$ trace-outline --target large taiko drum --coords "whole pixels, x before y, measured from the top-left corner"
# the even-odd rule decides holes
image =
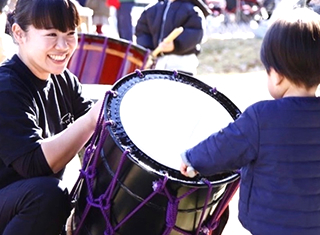
[[[189,178],[182,175],[179,170],[181,161],[180,154],[208,136],[212,133],[217,131],[239,116],[241,112],[229,99],[217,90],[190,76],[173,71],[155,70],[135,71],[124,77],[113,85],[111,89],[106,93],[103,110],[91,143],[86,150],[83,161],[83,165],[79,179],[72,193],[75,204],[75,212],[72,219],[72,234],[91,235],[113,234],[130,235],[201,234],[210,234],[216,222],[218,208],[225,208],[228,201],[224,199],[233,195],[238,185],[239,175],[237,171],[224,173],[204,178],[198,175],[194,178]],[[228,188],[236,182],[235,186]]]
[[[83,84],[107,84],[111,85],[117,81],[120,78],[138,69],[147,69],[150,58],[150,51],[129,41],[123,39],[109,38],[102,35],[80,34],[79,33],[78,46],[68,64],[69,70],[75,74]]]

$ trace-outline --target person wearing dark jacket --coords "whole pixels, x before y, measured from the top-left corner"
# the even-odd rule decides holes
[[[120,38],[128,41],[132,41],[133,39],[133,31],[132,18],[131,13],[134,6],[134,0],[119,0],[120,5],[117,9],[116,15],[117,19],[117,27],[118,33]]]
[[[315,95],[320,81],[320,15],[307,8],[298,8],[276,20],[270,27],[265,36],[261,48],[261,59],[266,69],[268,78],[268,91],[275,100],[267,100],[258,102],[250,106],[234,121],[220,131],[211,135],[206,139],[187,151],[182,156],[181,173],[188,177],[187,170],[193,168],[203,176],[211,175],[232,170],[240,169],[241,175],[239,202],[239,219],[243,226],[253,235],[320,235],[320,229],[320,173],[320,98]]]
[[[135,31],[137,44],[142,46],[151,50],[155,50],[158,46],[161,47],[161,52],[157,59],[155,69],[165,69],[182,71],[191,74],[196,74],[196,70],[199,62],[197,56],[200,51],[200,44],[204,35],[204,15],[200,8],[189,0],[161,0],[156,3],[147,6],[138,20]],[[176,38],[174,40],[167,43],[162,41],[177,27],[183,27],[183,32]]]

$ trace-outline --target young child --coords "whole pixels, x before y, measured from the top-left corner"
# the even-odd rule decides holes
[[[200,174],[206,176],[237,169],[241,169],[241,176],[239,206],[239,219],[243,226],[254,235],[320,235],[320,108],[320,98],[316,96],[317,87],[320,82],[320,15],[307,8],[299,8],[273,23],[266,34],[261,49],[261,59],[266,69],[268,77],[268,89],[274,100],[260,101],[247,108],[238,119],[185,152],[182,156],[181,173],[187,177],[188,166],[192,166]]]
[[[139,19],[136,26],[135,32],[137,44],[154,51],[159,46],[161,49],[161,53],[158,57],[156,62],[155,69],[179,70],[194,75],[196,74],[197,67],[199,62],[197,56],[200,51],[200,44],[203,38],[204,32],[203,26],[204,14],[201,10],[200,6],[196,6],[191,0],[159,0],[159,1],[146,7]],[[175,29],[175,28],[183,27],[183,31],[175,40],[167,42],[162,41]]]

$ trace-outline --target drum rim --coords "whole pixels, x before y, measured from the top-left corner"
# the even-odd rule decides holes
[[[130,149],[134,153],[138,152],[140,157],[136,157],[135,154],[128,153],[129,159],[142,168],[152,174],[163,177],[166,177],[170,180],[192,186],[206,186],[205,181],[209,181],[211,185],[218,186],[233,182],[240,177],[239,171],[232,171],[219,174],[204,178],[199,176],[192,178],[185,177],[176,170],[168,167],[152,159],[157,165],[176,173],[181,177],[175,177],[168,175],[166,171],[162,171],[151,169],[147,165],[143,160],[150,161],[151,158],[145,154],[136,146],[127,134],[121,122],[119,114],[119,104],[116,108],[113,102],[118,104],[129,89],[141,81],[155,79],[152,75],[162,76],[162,78],[171,80],[190,85],[204,92],[213,98],[224,107],[234,120],[240,116],[241,112],[239,108],[229,99],[225,95],[201,81],[189,75],[175,71],[163,70],[136,70],[136,71],[125,76],[116,82],[110,89],[111,93],[106,96],[103,109],[105,121],[110,121],[116,124],[106,126],[110,135],[113,139],[116,145],[123,151]],[[119,133],[126,135],[126,141],[119,140]],[[119,88],[124,89],[124,92],[117,92]],[[217,180],[217,176],[225,176],[221,179]],[[112,106],[111,110],[117,110],[115,111],[111,112],[108,106]],[[113,118],[116,112],[117,119]]]

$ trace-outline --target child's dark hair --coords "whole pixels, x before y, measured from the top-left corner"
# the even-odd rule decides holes
[[[54,28],[62,32],[65,32],[71,29],[75,29],[79,25],[80,21],[80,17],[75,5],[69,0],[18,0],[14,11],[8,14],[8,20],[10,24],[16,23],[20,26],[22,30],[27,31],[28,26],[32,25],[38,29],[49,29]]]
[[[309,89],[320,83],[320,15],[307,8],[294,9],[291,14],[287,15],[280,19],[277,19],[270,27],[265,36],[261,47],[260,56],[261,60],[269,74],[271,68],[281,75],[284,76],[295,84],[300,86],[302,85]]]

